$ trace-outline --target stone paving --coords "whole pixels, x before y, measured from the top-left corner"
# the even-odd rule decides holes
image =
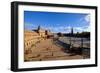
[[[23,60],[28,61],[43,61],[56,60],[65,60],[78,59],[83,59],[83,56],[79,55],[72,55],[72,57],[69,53],[65,53],[63,50],[63,46],[55,44],[54,43],[53,39],[45,39],[47,40],[43,40],[36,44],[37,45],[32,46],[30,50],[31,50],[31,53],[27,54],[25,54],[25,59]]]

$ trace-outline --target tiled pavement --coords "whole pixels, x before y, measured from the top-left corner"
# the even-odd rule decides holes
[[[81,59],[84,57],[80,55],[76,55],[70,56],[70,54],[66,53],[62,50],[64,48],[62,46],[56,45],[54,44],[52,39],[45,39],[47,40],[43,40],[39,43],[38,43],[29,50],[33,51],[29,54],[25,55],[25,61],[43,61],[47,60],[45,61],[49,60],[47,61],[52,60],[66,60],[77,59]]]

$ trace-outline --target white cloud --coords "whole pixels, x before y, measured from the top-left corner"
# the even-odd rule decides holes
[[[75,27],[73,28],[75,33],[77,32],[81,32],[85,31],[89,32],[90,30],[90,26],[85,26],[81,27]]]
[[[88,25],[90,25],[90,14],[86,15],[86,16],[79,19],[78,23],[80,23],[87,26]]]
[[[86,22],[90,22],[90,15],[86,15],[84,19],[85,19]]]
[[[71,26],[68,26],[64,27],[66,26],[62,26],[60,27],[49,27],[45,28],[48,29],[52,31],[53,32],[58,32],[67,33],[71,32],[71,28],[72,28]],[[85,26],[81,27],[73,27],[73,28],[74,33],[78,32],[89,31],[90,31],[90,26]]]

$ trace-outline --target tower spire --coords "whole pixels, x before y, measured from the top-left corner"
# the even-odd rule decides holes
[[[40,30],[41,26],[40,28],[40,24],[38,27],[38,30]]]
[[[73,36],[73,26],[71,29],[71,33]]]

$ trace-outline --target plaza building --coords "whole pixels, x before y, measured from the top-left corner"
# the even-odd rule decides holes
[[[49,37],[53,36],[53,35],[50,31],[43,29],[39,26],[38,27],[38,28],[34,30],[25,30],[24,33],[24,43],[25,53],[29,52],[31,49],[31,47],[35,46],[35,45],[43,40],[45,40]]]

